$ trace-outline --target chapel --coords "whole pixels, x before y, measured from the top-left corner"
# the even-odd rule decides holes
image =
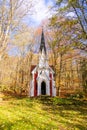
[[[46,50],[45,40],[44,33],[42,29],[41,40],[39,50],[39,57],[38,61],[39,60],[37,65],[33,67],[33,70],[31,71],[32,77],[30,85],[30,97],[34,97],[42,95],[55,96],[56,96],[56,90],[54,78],[54,73],[55,73],[52,68],[48,63],[47,48]]]

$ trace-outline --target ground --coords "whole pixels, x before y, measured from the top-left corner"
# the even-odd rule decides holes
[[[0,101],[0,130],[86,130],[87,128],[87,101],[82,99],[78,100],[79,99],[62,99],[57,97],[53,98],[52,98],[45,96],[40,97],[36,98],[30,98],[26,97],[26,98],[13,97],[7,96],[9,97],[3,97],[3,100]]]

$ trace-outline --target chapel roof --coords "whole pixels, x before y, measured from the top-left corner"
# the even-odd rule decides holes
[[[32,65],[31,68],[31,72],[34,70],[37,65]],[[50,68],[51,66],[52,70],[54,68],[53,65],[49,65]]]

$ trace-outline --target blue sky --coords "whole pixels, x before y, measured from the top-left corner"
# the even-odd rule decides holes
[[[50,2],[55,3],[55,0],[44,0],[45,2],[45,4],[49,4]]]

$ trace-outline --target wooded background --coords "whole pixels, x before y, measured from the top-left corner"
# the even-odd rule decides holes
[[[67,96],[72,93],[83,93],[85,96],[87,92],[87,1],[85,0],[67,0],[65,1],[61,0],[57,0],[55,6],[51,9],[55,9],[55,14],[50,19],[46,20],[44,20],[44,28],[45,40],[48,53],[49,63],[49,65],[52,65],[55,72],[55,85],[57,89],[57,95],[61,96],[62,95],[67,95]],[[41,24],[39,28],[34,28],[26,24],[25,20],[24,22],[25,17],[32,15],[32,11],[34,14],[33,7],[35,3],[34,1],[27,2],[27,0],[3,0],[1,1],[0,2],[0,91],[4,91],[9,92],[20,95],[24,95],[22,94],[28,95],[29,93],[30,86],[29,86],[31,79],[31,66],[33,65],[37,65],[38,63],[38,54],[40,42],[41,30]],[[15,55],[13,55],[12,50],[15,51]]]

